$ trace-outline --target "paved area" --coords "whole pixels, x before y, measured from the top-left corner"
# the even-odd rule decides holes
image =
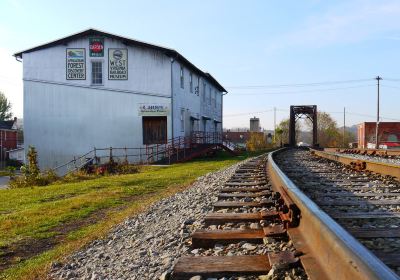
[[[0,190],[3,189],[7,189],[8,187],[8,185],[10,178],[9,176],[2,176],[4,177],[0,177]]]

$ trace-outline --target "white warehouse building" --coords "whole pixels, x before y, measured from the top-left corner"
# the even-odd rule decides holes
[[[175,50],[127,38],[93,29],[89,29],[15,54],[16,59],[23,61],[25,152],[30,145],[37,148],[40,168],[53,168],[82,155],[96,147],[143,147],[147,145],[164,143],[173,138],[180,136],[188,136],[195,131],[222,133],[222,118],[223,96],[227,91],[209,74],[199,69]]]

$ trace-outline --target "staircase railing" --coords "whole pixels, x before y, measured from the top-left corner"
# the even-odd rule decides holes
[[[167,158],[169,164],[174,156],[176,160],[180,160],[180,157],[185,158],[187,154],[191,152],[196,146],[204,144],[219,144],[223,143],[222,138],[222,134],[218,132],[210,132],[194,131],[188,136],[181,136],[170,139],[164,143],[144,145],[144,147],[134,148],[122,147],[94,148],[86,153],[52,169],[53,171],[64,175],[82,168],[89,164],[98,164],[105,163],[112,158],[118,160],[124,160],[130,162],[135,162],[139,164],[151,164]]]

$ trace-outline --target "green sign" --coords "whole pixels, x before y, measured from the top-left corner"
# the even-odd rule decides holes
[[[89,56],[92,57],[104,57],[104,38],[92,37],[94,38],[89,38]]]

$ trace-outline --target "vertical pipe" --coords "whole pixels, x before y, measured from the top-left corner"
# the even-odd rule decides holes
[[[345,116],[346,112],[345,114],[346,111],[344,106],[344,110],[343,123],[344,121],[343,128],[343,148],[345,148],[345,129],[346,125]]]
[[[378,140],[379,132],[379,122],[380,116],[379,118],[380,112],[380,80],[383,79],[379,76],[376,77],[377,83],[377,117],[376,126],[375,145],[375,149],[379,149],[379,138]]]
[[[274,134],[273,139],[274,144],[276,141],[276,107],[274,107],[274,132],[273,136]]]

